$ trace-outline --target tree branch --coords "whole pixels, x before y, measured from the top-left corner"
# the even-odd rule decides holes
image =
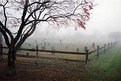
[[[10,47],[10,45],[9,38],[6,33],[6,31],[1,28],[1,25],[0,27],[0,31],[4,37],[6,44],[8,47],[9,49]]]
[[[1,21],[0,22],[1,29],[2,27],[8,34],[11,39],[12,40],[13,40],[13,36],[10,30],[9,30],[3,25]]]

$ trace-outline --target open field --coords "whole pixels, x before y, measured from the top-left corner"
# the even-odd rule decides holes
[[[9,77],[5,76],[7,71],[7,56],[4,56],[4,60],[1,62],[0,67],[0,77],[1,81],[7,81],[5,80],[14,81],[121,81],[121,76],[120,78],[121,72],[121,52],[121,47],[117,46],[113,48],[112,48],[105,53],[105,54],[103,53],[100,55],[99,60],[95,59],[89,62],[89,66],[88,69],[85,69],[85,63],[81,62],[71,62],[67,61],[55,60],[39,59],[39,64],[37,65],[35,64],[36,60],[35,58],[31,58],[17,57],[16,65],[17,75],[14,77]],[[64,57],[68,57],[70,59],[74,58],[73,57],[78,59],[78,56],[76,57],[69,55]],[[60,57],[59,55],[58,57]],[[63,57],[65,56],[61,56]],[[50,55],[51,57],[51,54]]]

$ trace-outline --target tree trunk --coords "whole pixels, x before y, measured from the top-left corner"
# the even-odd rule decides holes
[[[16,56],[16,51],[13,49],[9,49],[8,54],[8,76],[12,76],[16,75],[16,70],[15,65],[16,58],[15,54]]]

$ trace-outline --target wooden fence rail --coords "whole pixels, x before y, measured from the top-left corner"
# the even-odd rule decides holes
[[[109,43],[106,45],[105,43],[104,46],[101,47],[97,46],[97,49],[94,50],[89,52],[89,50],[86,46],[84,49],[85,52],[81,53],[83,52],[71,52],[63,51],[49,50],[42,50],[38,49],[38,45],[37,44],[36,49],[31,49],[21,48],[18,50],[29,51],[35,51],[36,52],[36,56],[32,56],[28,55],[30,57],[35,57],[38,63],[38,59],[39,55],[38,57],[38,52],[48,52],[54,54],[54,53],[63,54],[68,54],[81,55],[85,55],[86,56],[85,61],[80,60],[76,60],[64,59],[63,60],[73,61],[78,62],[85,62],[85,68],[88,68],[88,61],[93,60],[96,56],[97,58],[98,60],[101,53],[100,49],[101,50],[102,50],[103,53],[106,53],[107,50],[111,48],[115,45],[116,45],[116,42],[112,43],[113,42]],[[91,60],[89,57],[89,55],[94,53],[95,51],[96,53],[96,55],[95,54]],[[9,49],[6,47],[2,47],[1,45],[1,50],[6,49]],[[17,56],[21,56],[25,57],[27,55],[19,55]],[[3,51],[0,51],[0,54],[3,54],[5,54],[1,52]]]

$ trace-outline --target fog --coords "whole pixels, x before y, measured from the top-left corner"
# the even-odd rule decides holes
[[[121,18],[121,0],[95,0],[96,7],[95,5],[94,9],[90,12],[92,13],[89,21],[87,21],[86,26],[86,30],[82,29],[83,28],[78,28],[76,32],[74,28],[75,27],[62,27],[58,29],[56,28],[50,27],[44,22],[45,23],[40,23],[37,28],[33,35],[26,40],[35,42],[33,41],[41,42],[45,40],[47,41],[54,42],[59,42],[61,40],[66,43],[73,42],[71,43],[86,42],[107,42],[114,41],[114,39],[111,39],[109,35],[115,32],[121,32],[121,22],[120,24]]]

